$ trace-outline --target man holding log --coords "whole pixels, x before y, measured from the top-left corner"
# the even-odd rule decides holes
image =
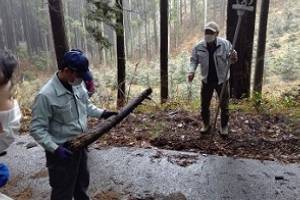
[[[60,69],[53,76],[42,88],[38,93],[32,107],[32,118],[30,130],[31,136],[45,149],[46,159],[49,175],[49,181],[52,188],[51,196],[51,200],[83,200],[88,200],[87,190],[89,183],[89,171],[87,165],[87,149],[83,148],[73,152],[66,148],[66,143],[77,136],[87,132],[87,117],[107,118],[118,113],[97,108],[90,102],[87,90],[83,85],[83,80],[87,80],[91,79],[91,74],[89,70],[89,62],[86,56],[81,51],[75,50],[71,50],[63,56],[64,67]]]

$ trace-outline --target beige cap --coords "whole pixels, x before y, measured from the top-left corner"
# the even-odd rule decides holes
[[[212,22],[209,22],[205,25],[204,30],[210,30],[214,32],[219,32],[219,26],[216,22],[210,21]]]

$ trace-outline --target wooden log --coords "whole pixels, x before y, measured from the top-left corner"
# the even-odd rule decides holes
[[[126,106],[121,109],[117,115],[111,117],[104,122],[98,125],[95,129],[91,130],[89,130],[87,134],[82,134],[69,141],[66,145],[66,147],[72,151],[75,151],[80,149],[86,147],[94,142],[98,139],[104,134],[108,132],[108,131],[119,123],[126,117],[139,105],[146,99],[150,97],[149,96],[152,92],[152,88],[147,88],[149,89],[144,90],[140,95],[130,101]]]

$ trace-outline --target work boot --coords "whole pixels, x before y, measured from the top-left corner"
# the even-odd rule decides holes
[[[228,132],[229,134],[228,130],[228,126],[227,125],[223,127],[222,127],[220,131],[220,135],[223,136],[228,136]]]
[[[205,125],[200,129],[200,131],[202,134],[206,134],[210,132],[211,127],[208,123],[208,125],[203,124]]]

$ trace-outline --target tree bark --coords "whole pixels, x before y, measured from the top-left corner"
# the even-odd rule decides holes
[[[252,59],[253,43],[255,23],[256,4],[256,0],[253,1],[254,12],[246,12],[243,17],[240,30],[235,48],[237,52],[239,57],[238,62],[232,65],[231,66],[230,88],[232,97],[239,99],[249,97],[250,93],[251,64]],[[229,0],[227,10],[227,39],[232,42],[234,35],[238,18],[236,10],[232,10],[232,5],[237,2],[234,0]]]
[[[158,45],[159,47],[158,40],[157,25],[156,10],[157,9],[156,2],[154,2],[153,5],[152,17],[153,21],[153,25],[154,39],[154,44],[155,52],[159,51],[158,50]]]
[[[63,57],[64,55],[69,49],[67,38],[65,30],[65,26],[64,19],[62,1],[60,0],[48,0],[50,18],[52,29],[54,44],[56,55],[57,63],[59,68],[63,67]]]
[[[265,49],[266,45],[267,25],[268,21],[269,5],[269,0],[263,0],[261,6],[260,20],[259,27],[258,43],[257,50],[256,65],[254,79],[254,86],[253,88],[254,92],[261,94],[262,92],[263,79],[264,69],[264,65]]]
[[[121,29],[119,33],[117,33],[117,58],[118,82],[117,102],[117,107],[120,108],[124,106],[125,102],[125,75],[126,77],[125,70],[125,61],[124,42],[124,38],[123,19],[123,7],[122,0],[117,0],[116,3],[117,3],[117,7],[120,9],[120,13],[118,15],[117,19],[117,23],[122,26],[122,31]]]
[[[160,18],[161,22],[160,29],[161,35],[160,42],[161,46],[160,47],[160,66],[161,90],[161,103],[165,103],[167,101],[168,97],[168,0],[160,0]]]
[[[68,142],[67,146],[70,150],[75,151],[80,149],[86,147],[94,142],[98,139],[104,134],[108,132],[108,131],[119,123],[126,117],[139,105],[147,98],[149,98],[149,96],[152,92],[152,88],[147,88],[149,89],[144,90],[139,96],[135,98],[122,109],[118,114],[118,115],[110,117],[110,118],[103,123],[97,126],[97,128],[90,131],[86,134],[83,134],[76,137],[69,142]]]
[[[144,22],[145,38],[145,50],[147,63],[150,57],[151,57],[149,49],[149,43],[148,38],[149,40],[148,31],[148,10],[146,10],[146,2],[149,2],[145,0],[143,0],[143,8],[144,18]]]
[[[203,28],[207,22],[207,0],[203,0],[204,8],[204,17],[203,20],[204,18],[203,24]]]

